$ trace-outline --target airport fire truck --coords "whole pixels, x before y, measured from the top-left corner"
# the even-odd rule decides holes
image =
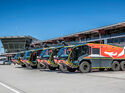
[[[72,46],[68,46],[60,49],[60,51],[59,51],[57,56],[54,58],[55,62],[59,65],[60,70],[63,71],[67,70],[71,72],[76,72],[74,71],[78,70],[83,73],[86,73],[92,71],[92,69],[97,68],[100,70],[104,70],[105,68],[115,71],[123,70],[124,72],[125,68],[125,48],[111,45],[103,44],[96,44],[92,43],[88,43],[86,44],[81,44]]]
[[[20,56],[20,54],[18,52],[14,57],[13,59],[12,57],[12,62],[15,64],[19,64],[18,60]]]
[[[21,60],[22,56],[23,57],[25,53],[24,51],[21,52],[16,54],[14,58],[12,60],[13,63],[16,64],[23,66],[21,67],[26,67],[26,66]]]
[[[43,48],[39,49],[31,50],[26,51],[24,56],[21,61],[28,67],[37,68],[37,61],[36,61],[38,54],[39,56],[42,50],[43,52]]]
[[[55,70],[59,67],[58,64],[56,64],[54,60],[54,56],[56,56],[58,52],[63,46],[59,46],[57,47],[47,48],[41,52],[40,56],[37,58],[38,64],[41,69],[49,68],[51,70]]]

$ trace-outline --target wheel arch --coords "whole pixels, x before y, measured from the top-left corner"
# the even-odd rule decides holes
[[[79,64],[80,65],[83,61],[90,62],[88,63],[92,64],[90,60],[84,59],[80,61]]]

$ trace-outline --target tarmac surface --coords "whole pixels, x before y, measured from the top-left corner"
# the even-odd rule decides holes
[[[88,73],[80,73],[78,72],[74,73],[70,73],[68,72],[62,73],[58,71],[41,70],[37,69],[22,68],[21,66],[17,65],[0,65],[0,93],[125,93],[125,71],[120,71],[116,72],[110,71],[99,72],[99,71]]]

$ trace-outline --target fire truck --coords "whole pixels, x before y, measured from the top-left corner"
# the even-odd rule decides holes
[[[39,49],[31,50],[26,51],[24,56],[23,57],[21,61],[28,67],[37,68],[37,61],[36,60],[38,55],[40,55],[40,54],[43,49],[43,48]]]
[[[13,63],[16,64],[23,66],[21,67],[26,67],[26,66],[21,60],[25,53],[24,51],[21,52],[16,54],[14,58],[12,60]]]
[[[125,70],[125,48],[111,45],[103,44],[96,44],[92,43],[89,43],[85,44],[80,44],[72,46],[67,46],[60,49],[57,55],[54,59],[57,64],[58,64],[61,71],[69,70],[67,71],[72,72],[76,72],[74,71],[78,70],[83,73],[91,72],[93,68],[94,69],[98,69],[97,68],[102,71],[102,70],[109,69],[114,71]]]
[[[54,56],[56,56],[58,52],[63,46],[57,46],[59,47],[55,47],[47,48],[41,52],[40,56],[37,58],[38,66],[42,69],[49,68],[51,70],[55,70],[59,67],[58,64],[55,63]]]

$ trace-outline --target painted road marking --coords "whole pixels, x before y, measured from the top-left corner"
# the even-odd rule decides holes
[[[1,82],[0,81],[0,85],[1,85],[10,90],[14,92],[15,93],[20,93],[20,92],[16,90],[13,88],[12,88],[5,84]]]

